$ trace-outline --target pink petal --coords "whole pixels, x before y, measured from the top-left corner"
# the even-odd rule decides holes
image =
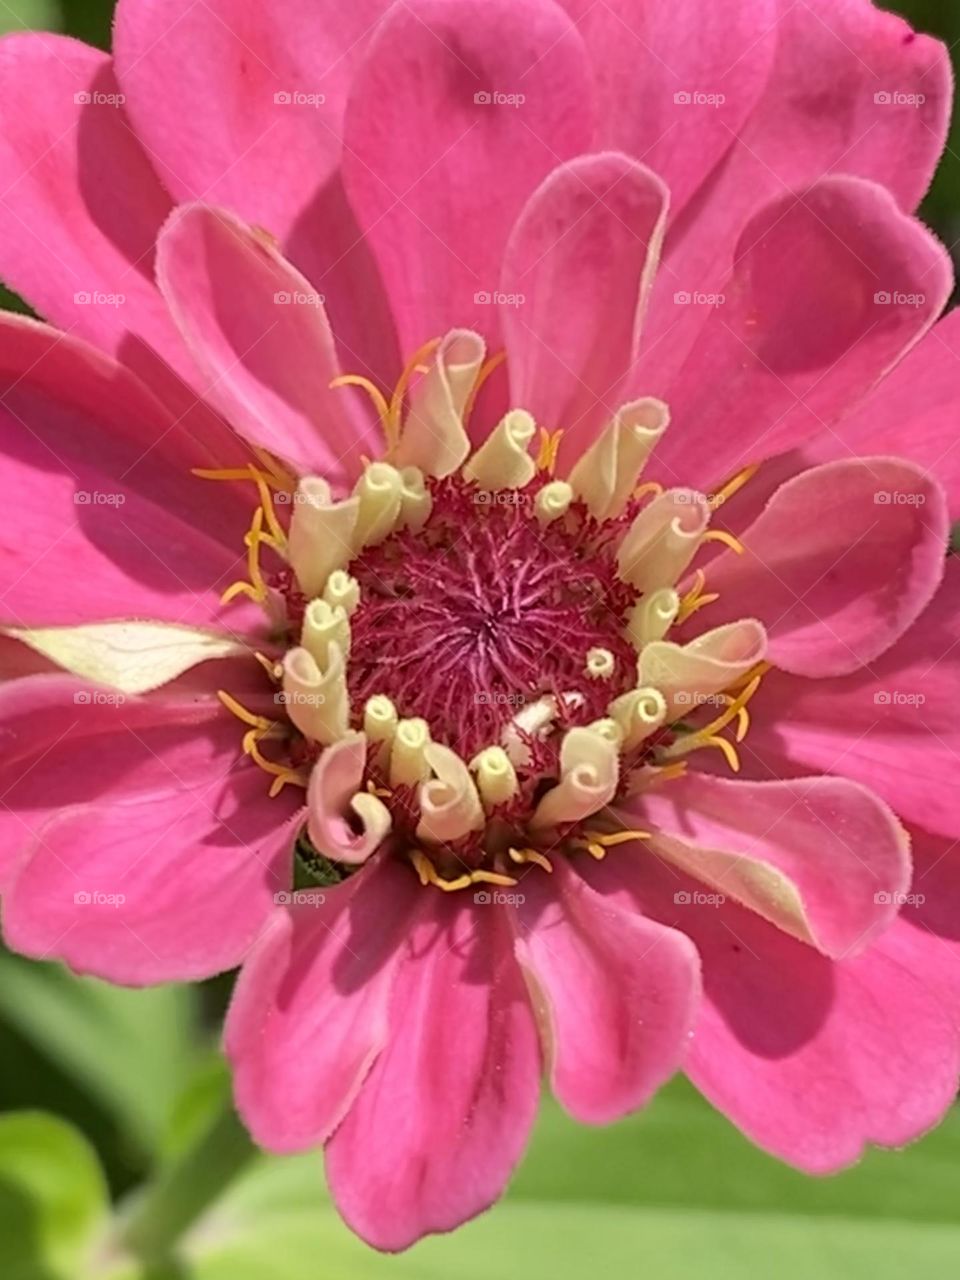
[[[280,912],[245,963],[232,1000],[225,1030],[225,1051],[233,1067],[236,1105],[257,1142],[280,1153],[306,1149],[326,1141],[349,1108],[387,1038],[390,995],[405,933],[424,897],[415,877],[393,860],[386,860],[336,887],[300,891],[287,911]]]
[[[372,244],[391,298],[404,356],[453,327],[474,328],[494,344],[498,317],[490,299],[498,288],[503,248],[510,230],[530,193],[553,166],[590,147],[592,100],[585,51],[569,20],[548,0],[489,0],[479,7],[470,0],[412,0],[390,10],[377,29],[353,85],[346,112],[344,170],[347,192],[361,227]],[[522,95],[523,102],[489,100],[496,95]]]
[[[6,744],[0,781],[6,818],[3,836],[18,850],[4,898],[4,932],[10,946],[34,957],[57,957],[78,970],[130,985],[201,978],[237,965],[274,906],[274,895],[288,884],[294,833],[290,818],[301,797],[293,788],[269,800],[267,777],[240,754],[241,728],[211,695],[131,697],[60,675],[36,675],[0,689],[0,726]]]
[[[392,1251],[405,1248],[427,1233],[449,1230],[486,1209],[498,1198],[524,1147],[537,1105],[540,1064],[534,1023],[501,908],[472,901],[472,895],[439,893],[427,888],[422,913],[409,931],[391,1003],[389,1039],[352,1108],[327,1147],[327,1171],[331,1192],[348,1225],[374,1247]],[[373,919],[365,927],[379,928]]]
[[[137,371],[179,414],[189,414],[213,429],[214,421],[182,382],[192,374],[192,365],[153,282],[154,239],[171,206],[126,118],[121,93],[107,56],[77,41],[50,34],[18,34],[5,37],[0,52],[0,97],[7,102],[30,102],[31,110],[9,113],[0,145],[0,277],[48,320],[114,354]]]
[[[861,952],[874,935],[889,925],[910,882],[909,844],[904,830],[886,805],[865,788],[844,778],[822,777],[764,782],[731,780],[693,772],[643,792],[626,804],[620,816],[625,826],[655,831],[651,847],[688,872],[835,958]]]
[[[117,7],[114,35],[116,70],[133,121],[166,188],[181,202],[200,200],[222,206],[277,236],[289,258],[323,294],[350,371],[382,373],[392,383],[396,376],[395,339],[382,285],[343,193],[339,173],[343,111],[349,84],[386,0],[354,0],[349,4],[311,4],[282,0],[270,5],[215,0],[185,8],[175,0],[121,0]]]
[[[560,859],[555,860],[552,877],[532,873],[524,878],[516,914],[517,956],[541,1002],[546,1056],[551,1060],[550,1077],[554,1094],[573,1117],[583,1123],[607,1124],[644,1105],[681,1064],[696,1014],[700,988],[698,956],[687,938],[597,895]]]
[[[707,576],[710,591],[721,595],[710,607],[711,625],[754,615],[766,625],[769,637],[767,657],[774,665],[793,673],[819,677],[846,674],[876,659],[908,629],[930,601],[942,578],[948,527],[944,496],[937,483],[913,464],[887,457],[833,462],[807,471],[781,485],[759,517],[740,535],[745,551],[741,556],[729,550],[710,564]]]
[[[946,563],[945,581],[922,616],[893,647],[868,666],[848,676],[810,681],[772,670],[766,677],[751,704],[752,723],[746,743],[745,767],[754,777],[812,771],[840,772],[868,786],[887,801],[905,819],[947,835],[957,832],[956,775],[960,749],[960,727],[955,710],[960,700],[960,647],[956,643],[960,612],[960,562],[951,556]]]
[[[799,444],[835,422],[886,373],[932,324],[950,296],[953,274],[946,250],[917,222],[900,213],[888,191],[859,179],[831,176],[802,193],[780,196],[752,219],[738,241],[732,274],[723,285],[686,364],[663,397],[671,404],[672,425],[656,455],[670,482],[682,471],[683,483],[706,487],[745,466]]]
[[[666,245],[666,266],[655,288],[647,330],[647,355],[638,380],[647,394],[676,371],[710,311],[704,306],[675,304],[676,292],[706,295],[722,291],[734,260],[735,247],[752,215],[786,191],[801,190],[829,173],[853,174],[888,187],[903,210],[913,210],[928,186],[944,145],[950,114],[952,79],[948,50],[938,41],[914,34],[902,18],[878,9],[870,0],[809,0],[801,5],[779,0],[775,32],[777,52],[765,91],[736,135],[725,159]]]
[[[599,144],[620,149],[641,158],[669,187],[674,217],[735,140],[766,85],[776,47],[776,0],[726,0],[722,7],[702,4],[702,0],[622,0],[615,5],[586,0],[560,0],[574,20],[596,70]]]
[[[304,472],[318,472],[343,484],[361,470],[360,455],[378,452],[378,438],[360,415],[352,390],[329,387],[339,371],[333,339],[320,294],[261,236],[224,211],[193,204],[179,209],[168,222],[158,246],[158,280],[176,321],[206,377],[200,380],[205,394],[252,444],[271,451]]]
[[[906,967],[899,922],[864,954],[835,963],[730,901],[719,907],[694,900],[699,886],[651,859],[634,859],[627,869],[608,859],[590,870],[590,880],[611,892],[629,882],[625,897],[667,925],[685,930],[697,945],[703,963],[704,998],[686,1069],[692,1080],[751,1140],[778,1157],[810,1173],[831,1173],[856,1161],[867,1143],[899,1147],[919,1136],[939,1121],[956,1096],[959,1051],[954,1021],[937,990]]]
[[[213,484],[190,475],[190,467],[210,462],[206,452],[130,373],[82,342],[28,319],[0,318],[0,392],[4,442],[0,463],[7,503],[0,545],[8,571],[0,595],[0,619],[18,625],[58,625],[135,615],[235,630],[261,628],[262,613],[251,606],[221,606],[219,596],[226,584],[246,574],[243,539],[254,500],[231,486]]]
[[[855,409],[833,430],[822,432],[805,447],[802,455],[808,464],[844,457],[888,452],[908,459],[933,472],[946,490],[952,518],[960,518],[960,451],[956,447],[956,426],[953,414],[960,397],[960,311],[954,310],[939,321]]]
[[[619,405],[618,392],[634,359],[647,292],[657,264],[669,197],[666,187],[652,172],[623,154],[608,153],[578,158],[554,170],[526,203],[507,245],[502,280],[502,294],[521,300],[500,307],[500,322],[507,351],[512,402],[525,408],[547,429],[563,426],[567,463],[575,462]]]

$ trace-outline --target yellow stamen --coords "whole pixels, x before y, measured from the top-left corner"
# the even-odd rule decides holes
[[[538,469],[547,471],[550,476],[554,474],[560,444],[564,433],[561,428],[551,433],[544,428],[540,428],[540,446],[537,458],[537,465]]]
[[[257,651],[254,656],[272,680],[279,681],[282,677],[283,668],[282,664]]]
[[[487,871],[482,869],[473,871],[470,876],[471,883],[487,883],[507,887],[514,886],[519,882],[514,878],[500,873]]]
[[[329,385],[331,389],[335,389],[348,386],[356,386],[367,392],[373,404],[381,423],[385,429],[390,417],[390,408],[386,398],[383,393],[372,380],[362,375],[354,374],[343,374],[333,379]]]
[[[686,620],[701,608],[713,602],[719,598],[719,593],[703,593],[705,582],[705,572],[699,569],[695,571],[694,586],[682,597],[674,622],[679,624]]]
[[[549,859],[537,850],[530,848],[519,849],[512,847],[508,851],[511,860],[519,864],[526,864],[532,862],[538,865],[548,873],[552,873],[553,867]]]
[[[605,848],[613,847],[636,840],[651,839],[653,833],[641,830],[629,830],[613,833],[602,833],[589,830],[584,832],[585,838],[590,841],[599,844]]]
[[[658,496],[664,492],[664,488],[661,483],[654,481],[647,481],[636,487],[633,491],[632,498],[636,500],[650,493],[654,497]]]
[[[274,727],[274,722],[251,712],[241,704],[231,695],[223,690],[218,690],[217,695],[222,704],[237,718],[247,725],[265,731]]]
[[[705,747],[711,747],[721,750],[730,769],[735,773],[740,772],[740,763],[738,754],[733,744],[726,739],[718,736],[711,736],[702,740],[698,745]]]
[[[759,463],[746,466],[738,472],[715,493],[709,498],[709,505],[712,509],[716,509],[741,489],[753,476],[759,468]]]
[[[464,425],[468,423],[481,389],[489,378],[506,359],[506,352],[503,351],[487,359],[478,372],[477,377],[465,403],[462,418]]]
[[[684,760],[657,767],[656,777],[651,781],[669,781],[681,777],[685,775],[688,767],[688,762]]]
[[[705,543],[711,541],[721,542],[739,555],[743,555],[745,548],[741,541],[734,535],[728,531],[720,530],[709,530],[702,535],[701,543]]]

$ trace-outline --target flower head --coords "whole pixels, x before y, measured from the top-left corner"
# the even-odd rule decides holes
[[[13,563],[0,692],[5,742],[4,930],[11,946],[125,983],[191,979],[243,964],[225,1032],[239,1109],[258,1142],[282,1152],[326,1144],[330,1185],[347,1222],[377,1247],[395,1250],[480,1212],[498,1197],[527,1140],[544,1066],[562,1106],[585,1123],[607,1123],[642,1105],[679,1067],[759,1145],[813,1173],[843,1167],[870,1142],[897,1146],[936,1122],[957,1088],[956,958],[910,867],[951,898],[952,639],[957,575],[946,557],[949,507],[932,465],[944,451],[941,410],[959,391],[950,317],[924,338],[952,289],[947,253],[909,214],[930,175],[946,111],[944,53],[864,2],[835,14],[734,3],[715,30],[705,7],[437,1],[360,5],[313,30],[325,7],[275,16],[222,0],[169,23],[165,4],[120,6],[115,69],[145,150],[103,91],[114,70],[91,52],[39,38],[0,45],[4,77],[47,69],[51,120],[2,154],[59,253],[10,259],[10,279],[69,333],[15,318],[4,321]],[[180,61],[180,40],[216,56],[233,92],[157,92]],[[121,304],[65,302],[64,262]],[[104,173],[136,213],[120,226],[95,194]],[[894,74],[912,104],[877,99]],[[723,87],[695,87],[719,65]]]

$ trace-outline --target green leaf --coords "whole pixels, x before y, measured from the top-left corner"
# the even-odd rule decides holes
[[[323,1190],[320,1155],[263,1160],[251,1168],[193,1228],[183,1244],[184,1276],[196,1280],[336,1280],[348,1274],[352,1280],[477,1280],[582,1279],[583,1275],[628,1276],[642,1269],[660,1280],[684,1280],[703,1275],[715,1280],[808,1280],[811,1274],[831,1280],[900,1280],[906,1272],[949,1268],[960,1251],[955,1185],[960,1167],[960,1115],[951,1115],[939,1131],[903,1152],[871,1152],[858,1167],[834,1178],[814,1179],[792,1171],[753,1147],[682,1080],[668,1087],[645,1113],[603,1131],[574,1125],[552,1101],[545,1104],[528,1157],[501,1206],[449,1236],[426,1240],[401,1257],[381,1257],[358,1241],[338,1219]]]
[[[118,1120],[130,1140],[143,1151],[154,1147],[194,1059],[195,992],[189,987],[159,987],[141,991],[119,988],[88,978],[78,978],[59,966],[28,961],[5,952],[0,955],[0,1019],[50,1059]]]
[[[107,1199],[103,1176],[93,1150],[72,1127],[54,1117],[40,1113],[22,1112],[0,1118],[0,1274],[7,1280],[78,1280],[89,1273],[93,1253],[106,1221]]]
[[[3,0],[0,10],[0,34],[23,29],[60,30],[63,21],[60,4],[55,0]]]

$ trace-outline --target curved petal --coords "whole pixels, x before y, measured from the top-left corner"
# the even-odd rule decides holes
[[[750,776],[783,775],[814,770],[844,774],[873,789],[905,819],[946,835],[960,835],[960,820],[955,799],[957,763],[960,758],[960,724],[956,713],[960,700],[960,646],[956,643],[960,616],[960,563],[952,556],[947,561],[944,582],[927,609],[903,637],[874,663],[848,676],[810,682],[774,670],[765,677],[751,704],[751,729],[744,745],[744,767]]]
[[[688,360],[663,396],[671,406],[672,426],[655,454],[669,481],[681,470],[684,483],[705,488],[740,468],[804,443],[850,410],[927,330],[943,309],[952,291],[953,275],[947,250],[919,223],[900,212],[888,190],[857,178],[827,176],[806,190],[779,197],[753,217],[738,240],[731,277],[724,282]]]
[[[952,76],[948,51],[939,41],[916,35],[902,18],[877,8],[872,0],[778,0],[775,31],[777,50],[771,73],[749,119],[738,129],[723,163],[713,173],[666,244],[664,269],[654,291],[647,328],[647,354],[637,380],[644,393],[667,384],[690,349],[708,314],[704,305],[675,305],[677,292],[695,298],[721,292],[733,265],[736,245],[751,216],[785,191],[800,190],[829,173],[852,174],[884,185],[906,212],[914,209],[929,184],[944,146],[950,115]]]
[[[289,883],[294,835],[290,815],[300,798],[293,790],[270,800],[266,777],[240,753],[240,728],[212,694],[218,677],[233,683],[226,669],[208,674],[206,690],[134,698],[67,676],[41,674],[16,681],[0,689],[0,725],[5,745],[0,783],[3,795],[4,843],[15,849],[12,881],[5,886],[3,927],[9,945],[29,955],[60,958],[78,970],[131,985],[205,977],[237,964],[274,907],[274,895]]]
[[[356,1097],[372,1065],[387,1042],[390,995],[406,932],[424,895],[414,875],[389,859],[333,888],[303,890],[288,896],[292,904],[275,918],[245,962],[232,999],[226,1023],[224,1049],[233,1069],[236,1106],[257,1142],[275,1153],[304,1150],[326,1141]]]
[[[503,913],[488,895],[442,894],[427,888],[423,910],[408,934],[391,1001],[389,1038],[358,1097],[327,1147],[327,1174],[332,1195],[349,1226],[374,1247],[391,1251],[404,1249],[426,1233],[449,1230],[486,1209],[498,1198],[524,1147],[537,1105],[540,1067],[535,1026]]]
[[[888,453],[909,459],[936,475],[946,491],[952,519],[960,518],[960,449],[956,448],[955,406],[960,402],[960,308],[943,317],[851,413],[845,416],[832,430],[824,431],[804,446],[803,457],[807,465],[854,455]]]
[[[367,740],[363,734],[351,734],[323,751],[310,776],[308,791],[308,832],[313,845],[323,856],[345,864],[361,864],[374,854],[391,828],[390,813],[379,799],[362,789],[367,757]]]
[[[195,370],[152,279],[156,236],[171,206],[126,118],[124,99],[106,55],[75,40],[48,34],[7,35],[0,44],[0,95],[5,102],[30,102],[30,110],[8,114],[0,148],[0,277],[48,320],[95,343],[135,370],[179,417],[213,433],[224,428],[188,385]]]
[[[547,430],[564,429],[561,474],[573,465],[620,404],[619,391],[635,358],[646,295],[657,265],[669,201],[668,189],[654,173],[628,156],[612,152],[578,158],[556,168],[528,200],[506,245],[502,276],[500,322],[507,352],[512,403],[525,409]]]
[[[530,980],[541,1015],[552,1090],[566,1110],[580,1122],[605,1125],[644,1105],[681,1064],[696,1015],[700,989],[699,962],[695,948],[682,933],[668,929],[593,892],[560,857],[549,877],[533,873],[524,878],[514,917],[517,957]]]
[[[857,954],[894,918],[910,880],[909,841],[893,812],[867,789],[844,778],[822,777],[764,782],[747,782],[691,773],[640,793],[619,812],[626,827],[650,828],[655,834],[650,847],[687,872],[834,958]]]
[[[353,0],[348,4],[302,4],[300,0],[280,0],[268,6],[234,0],[211,0],[185,8],[179,0],[119,0],[113,33],[116,71],[132,119],[165,186],[180,202],[203,201],[220,205],[275,236],[294,265],[324,294],[343,359],[350,370],[379,376],[389,386],[396,380],[396,341],[382,283],[344,195],[339,173],[343,113],[349,84],[387,0]]]
[[[592,129],[592,94],[585,51],[568,18],[548,0],[491,0],[479,7],[470,0],[412,0],[393,7],[379,24],[350,92],[345,121],[344,180],[361,228],[373,246],[394,309],[402,350],[406,355],[456,326],[478,330],[489,343],[497,337],[497,315],[491,301],[497,289],[504,243],[528,195],[554,165],[589,148]]]
[[[589,880],[606,892],[613,892],[669,926],[683,929],[696,943],[703,964],[704,998],[685,1070],[692,1080],[755,1144],[808,1173],[829,1174],[855,1162],[869,1142],[899,1148],[934,1126],[953,1102],[957,1088],[958,1044],[951,1009],[941,1001],[941,992],[904,963],[900,921],[861,956],[835,963],[730,901],[718,906],[697,898],[697,884],[653,859],[633,859],[627,867],[610,858],[589,868]]]
[[[913,464],[887,457],[826,463],[788,481],[777,490],[760,516],[741,535],[744,553],[725,552],[707,567],[708,589],[721,597],[709,606],[711,623],[751,614],[765,622],[769,639],[767,657],[774,665],[796,674],[823,677],[846,674],[876,659],[910,627],[931,600],[943,577],[948,524],[944,495],[935,481]]]
[[[368,420],[361,415],[352,390],[330,387],[339,370],[334,343],[321,296],[282,256],[266,238],[225,211],[192,204],[178,209],[164,228],[158,247],[157,278],[176,322],[204,374],[203,392],[250,442],[286,460],[301,472],[319,472],[344,487],[362,470],[361,454],[377,454],[380,442]]]
[[[599,143],[642,157],[670,188],[674,217],[734,142],[759,96],[765,90],[777,43],[777,0],[726,0],[722,7],[702,4],[702,0],[621,0],[616,5],[598,4],[591,0],[560,0],[574,20],[596,70]]]

